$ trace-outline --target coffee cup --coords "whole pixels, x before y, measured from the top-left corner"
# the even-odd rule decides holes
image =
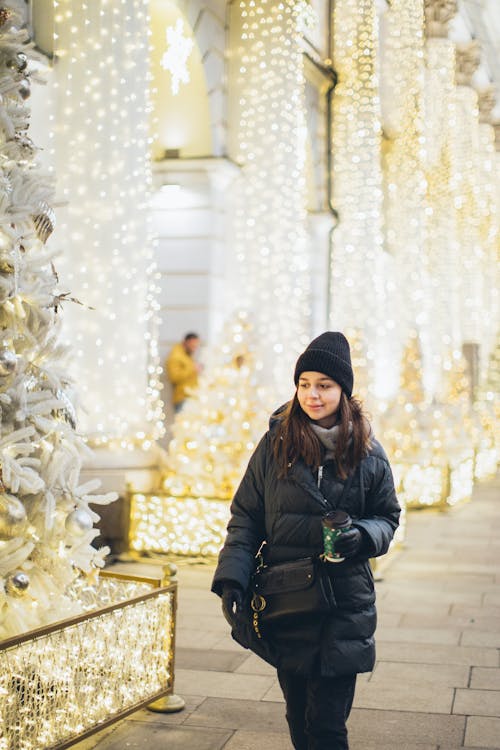
[[[339,536],[350,528],[352,524],[351,516],[343,511],[331,511],[324,516],[322,520],[323,539],[324,551],[323,557],[326,561],[336,563],[341,562],[345,559],[339,553],[335,551],[335,543]]]

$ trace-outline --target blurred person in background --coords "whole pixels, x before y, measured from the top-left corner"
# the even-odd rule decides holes
[[[198,378],[202,368],[201,364],[197,361],[195,357],[200,345],[200,338],[198,334],[194,332],[188,332],[184,337],[182,341],[174,345],[166,359],[165,370],[169,381],[172,387],[172,400],[175,413],[178,413],[182,408],[190,392],[198,386]]]

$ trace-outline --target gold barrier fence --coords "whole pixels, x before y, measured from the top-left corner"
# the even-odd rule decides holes
[[[154,701],[160,703],[174,693],[175,629],[177,598],[177,582],[167,578],[155,579],[103,571],[94,587],[82,583],[78,596],[87,611],[81,614],[0,642],[0,750],[62,750]]]

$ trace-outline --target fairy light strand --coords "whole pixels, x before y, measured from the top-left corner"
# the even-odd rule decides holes
[[[67,303],[64,310],[67,335],[72,337],[75,354],[73,368],[85,410],[80,417],[80,426],[94,445],[106,444],[124,448],[147,444],[163,431],[157,350],[151,325],[157,314],[152,239],[147,217],[147,204],[151,179],[148,156],[148,13],[142,0],[126,2],[59,0],[55,4],[56,93],[58,112],[55,129],[54,148],[57,166],[59,200],[68,205],[60,211],[59,243],[64,244],[66,262],[61,264],[61,277],[71,294],[91,309]]]
[[[309,335],[310,306],[309,301],[309,263],[305,234],[306,213],[305,174],[305,84],[303,55],[299,45],[300,4],[297,10],[294,1],[276,2],[272,0],[241,0],[235,13],[234,28],[239,27],[239,32],[233,40],[233,57],[236,68],[234,90],[237,94],[235,159],[242,165],[242,176],[235,202],[233,226],[234,248],[234,292],[229,305],[234,309],[252,309],[256,333],[261,342],[263,355],[262,367],[267,381],[275,384],[279,397],[286,398],[290,395],[290,373],[293,361],[307,342]]]
[[[395,0],[386,14],[385,81],[391,93],[392,108],[384,161],[386,237],[387,249],[395,259],[398,289],[404,289],[404,295],[398,300],[399,332],[404,342],[412,328],[420,329],[424,352],[424,379],[426,388],[432,391],[434,371],[432,364],[432,340],[427,336],[429,325],[429,261],[426,250],[425,211],[426,182],[423,167],[425,156],[425,136],[423,122],[424,62],[424,16],[422,0]]]
[[[385,329],[391,323],[384,318],[386,287],[383,253],[382,216],[383,201],[380,159],[381,143],[381,116],[380,112],[378,54],[379,32],[374,3],[369,0],[339,0],[334,7],[333,27],[334,31],[334,64],[340,78],[333,99],[332,167],[333,203],[340,215],[340,223],[333,236],[331,306],[332,311],[330,325],[335,328],[347,329],[351,327],[365,332],[368,346],[367,357],[373,364],[380,363],[380,369],[388,373]],[[372,299],[372,304],[366,305],[366,299]]]

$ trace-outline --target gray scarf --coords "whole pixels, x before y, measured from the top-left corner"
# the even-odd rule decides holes
[[[330,428],[325,428],[312,422],[310,423],[313,430],[326,450],[324,458],[326,460],[330,460],[334,458],[336,446],[340,430],[340,425],[335,425]],[[352,433],[352,422],[349,425],[349,432]]]

